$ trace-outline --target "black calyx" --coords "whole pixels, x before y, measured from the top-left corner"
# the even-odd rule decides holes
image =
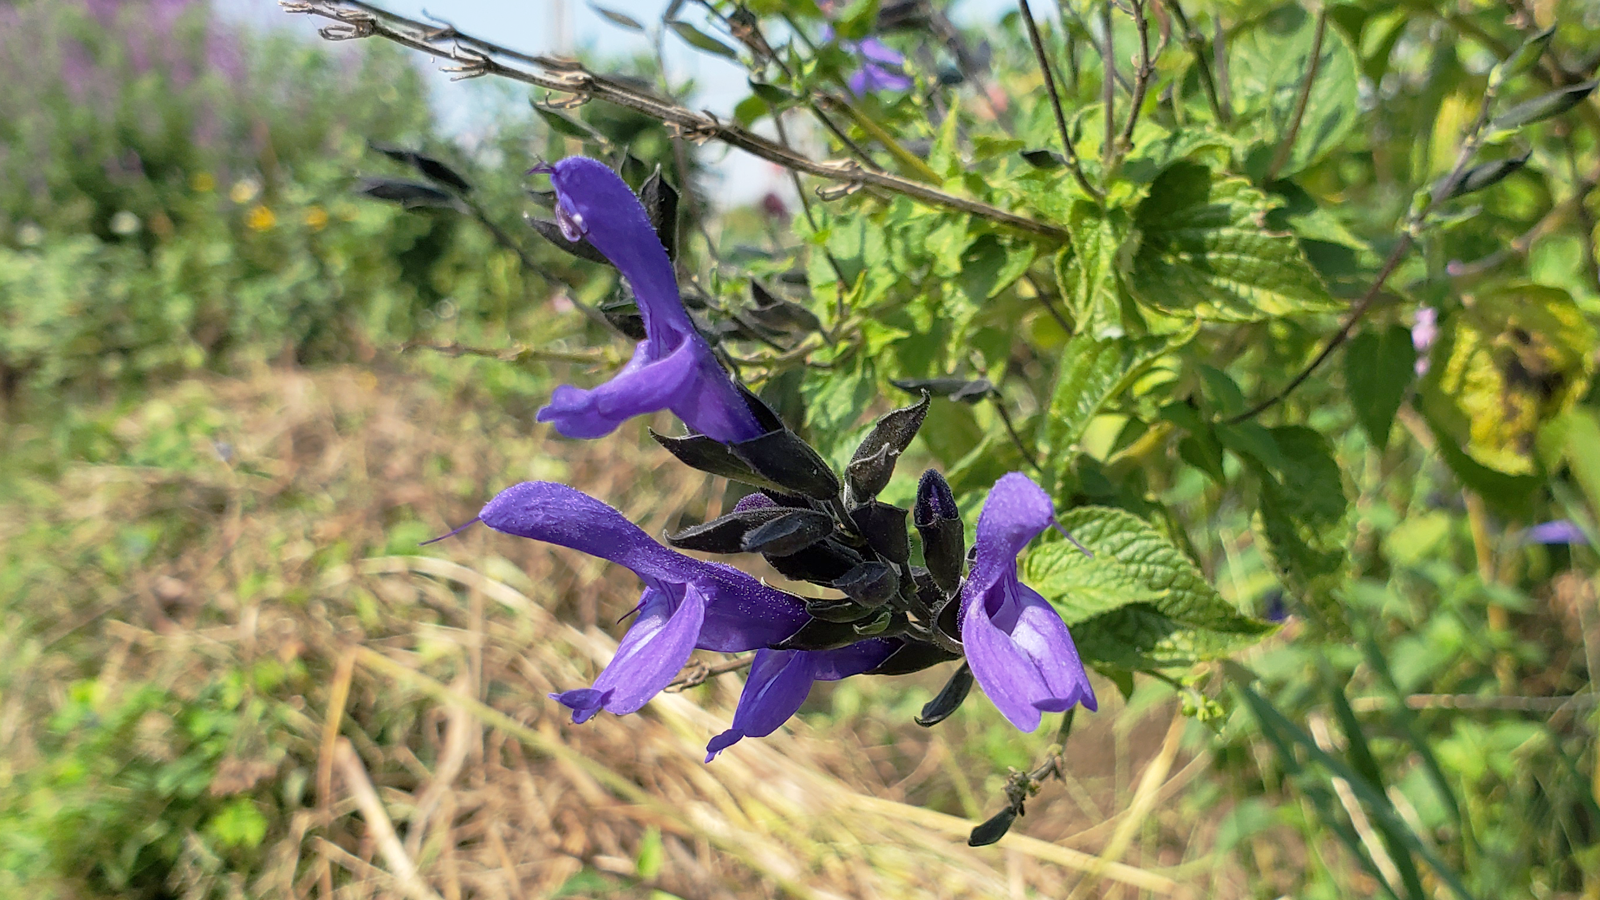
[[[784,490],[822,501],[835,501],[839,494],[840,485],[836,475],[818,453],[796,434],[780,424],[779,428],[753,439],[728,445],[731,452],[754,472]]]
[[[757,552],[778,556],[791,556],[817,543],[832,534],[834,527],[833,518],[825,513],[807,509],[780,508],[777,516],[761,523],[743,535],[742,549],[748,552]]]
[[[369,148],[412,168],[428,180],[463,195],[472,192],[472,186],[462,175],[440,160],[411,150],[369,141]]]
[[[974,678],[967,662],[962,662],[938,694],[925,705],[915,720],[921,726],[930,727],[946,719],[958,709],[969,693],[974,683]]]
[[[920,480],[912,518],[922,542],[925,564],[933,581],[946,594],[953,594],[959,585],[965,561],[964,532],[959,510],[948,482],[936,470],[930,469],[924,472]]]
[[[867,674],[888,675],[900,675],[913,673],[930,667],[934,665],[956,659],[958,655],[930,643],[912,640],[895,651],[874,669],[869,670]]]
[[[651,437],[683,463],[698,470],[764,489],[787,493],[780,485],[759,475],[746,463],[732,453],[728,446],[704,435],[692,434],[677,436],[665,436],[650,430]]]
[[[1020,813],[1017,808],[1009,806],[996,815],[973,829],[969,836],[968,845],[974,847],[987,846],[996,843],[1007,833]]]
[[[849,514],[853,524],[865,539],[872,550],[891,562],[901,565],[909,563],[910,547],[907,525],[908,510],[888,504],[874,501],[850,510]]]
[[[665,536],[667,543],[675,548],[722,554],[746,552],[745,539],[749,533],[789,512],[781,507],[763,507],[736,511],[702,524],[689,527],[677,533]]]
[[[931,401],[928,393],[924,392],[916,405],[892,411],[879,418],[872,429],[858,447],[847,468],[847,505],[854,505],[871,500],[887,485],[893,474],[897,460],[915,436],[925,417]]]
[[[553,220],[524,213],[524,221],[536,232],[558,248],[580,259],[601,264],[610,265],[610,261],[586,238],[581,238],[577,241],[569,241],[558,224]]]
[[[757,282],[750,281],[750,290],[752,305],[745,314],[749,322],[771,335],[803,334],[821,331],[823,327],[816,315],[801,305],[781,298],[768,291]]]
[[[659,164],[652,174],[641,187],[640,198],[652,227],[656,232],[670,260],[676,261],[678,237],[678,216],[679,192],[663,178]]]
[[[813,616],[795,633],[771,648],[777,650],[796,650],[815,651],[835,649],[859,642],[861,638],[850,621],[839,622]]]
[[[399,204],[408,209],[423,208],[456,208],[456,199],[453,194],[428,184],[400,179],[380,178],[366,178],[356,187],[356,191],[371,198]]]
[[[892,566],[878,561],[869,561],[859,564],[830,585],[853,600],[869,608],[876,608],[888,602],[898,594],[899,578]]]
[[[822,585],[831,585],[863,562],[861,555],[841,544],[835,539],[829,538],[813,544],[798,552],[786,555],[764,554],[768,562],[782,575],[793,580],[810,582]]]
[[[976,403],[996,393],[997,389],[992,382],[984,378],[970,380],[951,377],[925,379],[907,379],[892,381],[895,386],[912,393],[926,392],[938,397],[942,397],[959,402]]]

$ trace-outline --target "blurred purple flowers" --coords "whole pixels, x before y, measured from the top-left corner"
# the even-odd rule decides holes
[[[731,566],[692,559],[657,543],[613,508],[568,486],[547,482],[523,482],[500,493],[485,506],[477,519],[497,531],[572,548],[623,565],[636,573],[647,585],[636,608],[639,615],[619,644],[616,655],[590,688],[565,691],[551,696],[572,709],[574,722],[585,722],[601,709],[620,715],[634,712],[667,686],[688,661],[694,648],[733,652],[765,648],[793,634],[807,619],[799,599],[771,588]]]
[[[914,87],[914,80],[905,73],[905,56],[885,45],[877,39],[869,37],[859,42],[841,42],[841,47],[860,58],[862,65],[849,76],[847,84],[851,93],[859,97],[880,91],[903,91]]]
[[[1555,520],[1535,525],[1525,530],[1522,537],[1523,543],[1588,545],[1588,540],[1582,529],[1571,520]]]
[[[668,408],[691,428],[721,443],[757,438],[764,432],[733,382],[695,328],[681,301],[673,266],[640,201],[619,175],[601,162],[584,157],[569,157],[541,170],[549,172],[557,197],[557,221],[568,240],[586,239],[615,266],[633,289],[647,334],[628,363],[608,382],[588,391],[565,384],[554,391],[550,403],[538,412],[537,421],[551,422],[560,433],[571,438],[597,438],[611,433],[627,418]]]
[[[1411,333],[1414,348],[1418,355],[1415,365],[1415,372],[1419,377],[1425,374],[1429,367],[1428,353],[1439,334],[1438,323],[1438,310],[1432,307],[1421,307],[1416,312]]]
[[[961,638],[973,676],[1003,715],[1018,728],[1032,732],[1039,725],[1042,712],[1062,712],[1079,703],[1093,711],[1098,703],[1067,627],[1055,609],[1037,593],[1018,581],[1015,558],[1028,543],[1055,522],[1048,494],[1021,473],[1012,472],[999,479],[986,500],[976,530],[975,561],[961,595]]]

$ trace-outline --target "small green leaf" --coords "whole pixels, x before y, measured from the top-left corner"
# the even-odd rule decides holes
[[[594,141],[605,143],[605,139],[591,128],[560,113],[535,102],[532,106],[541,119],[554,131],[560,134],[582,140]]]
[[[1126,510],[1084,506],[1060,516],[1063,527],[1095,554],[1092,560],[1066,543],[1047,544],[1034,551],[1024,562],[1023,572],[1038,576],[1038,583],[1027,582],[1061,610],[1086,661],[1135,669],[1180,666],[1222,655],[1254,642],[1274,629],[1271,625],[1242,615],[1209,584],[1194,563],[1161,533]]]
[[[1262,222],[1272,207],[1265,195],[1242,179],[1217,176],[1201,165],[1184,162],[1173,165],[1157,179],[1134,217],[1142,239],[1133,259],[1128,285],[1141,303],[1165,312],[1198,314],[1213,321],[1250,321],[1337,309],[1291,234],[1269,231]]]
[[[266,836],[268,824],[266,819],[249,797],[239,797],[227,804],[206,823],[205,832],[226,847],[251,848],[259,846]]]
[[[1345,355],[1345,383],[1357,418],[1373,446],[1381,450],[1386,447],[1394,418],[1415,375],[1416,353],[1410,331],[1401,325],[1391,325],[1383,329],[1371,328],[1364,330],[1351,340]]]
[[[666,23],[679,37],[692,46],[700,50],[725,58],[737,60],[738,56],[736,51],[719,40],[706,34],[687,22],[673,20]]]
[[[1066,224],[1070,234],[1070,244],[1057,255],[1056,266],[1057,281],[1070,313],[1080,331],[1095,338],[1118,337],[1125,333],[1122,312],[1122,295],[1117,264],[1119,252],[1126,241],[1130,224],[1126,211],[1115,209],[1105,212],[1089,201],[1076,201],[1069,210]]]
[[[1124,392],[1161,357],[1186,344],[1199,331],[1197,324],[1181,333],[1166,336],[1096,340],[1081,335],[1069,340],[1058,364],[1058,378],[1051,397],[1042,445],[1048,470],[1055,472],[1069,461],[1069,449],[1078,441],[1089,424],[1110,401]]]

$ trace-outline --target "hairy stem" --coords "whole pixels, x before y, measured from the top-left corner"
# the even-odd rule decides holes
[[[1064,113],[1051,66],[1036,23],[1027,0],[1018,0],[1020,12],[1024,21],[1034,53],[1042,71],[1048,95],[1061,139],[1068,168],[1081,189],[1092,198],[1099,200],[1103,198],[1103,192],[1088,182],[1082,170]]]

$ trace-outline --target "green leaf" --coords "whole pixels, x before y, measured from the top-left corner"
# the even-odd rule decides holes
[[[1341,472],[1327,441],[1320,433],[1302,426],[1284,426],[1270,430],[1283,464],[1275,472],[1260,464],[1254,466],[1260,482],[1256,528],[1263,552],[1278,578],[1289,592],[1303,600],[1321,615],[1327,625],[1336,626],[1343,622],[1342,610],[1333,592],[1343,580],[1348,560],[1344,545],[1348,507]]]
[[[1446,318],[1430,357],[1430,367],[1421,384],[1420,405],[1431,426],[1468,457],[1486,469],[1513,476],[1535,475],[1534,440],[1540,426],[1576,404],[1587,390],[1593,369],[1594,330],[1566,291],[1541,285],[1517,284],[1477,297],[1470,306]]]
[[[689,23],[675,20],[667,22],[668,26],[686,42],[696,48],[714,55],[736,60],[738,55],[736,51],[719,40],[702,32]]]
[[[855,441],[850,440],[852,429],[876,395],[877,389],[873,366],[864,354],[857,354],[848,366],[817,373],[809,373],[801,389],[806,405],[806,425],[812,445],[831,463],[841,470],[854,452]]]
[[[1061,525],[1094,553],[1092,560],[1067,543],[1046,544],[1029,554],[1023,565],[1024,580],[1059,609],[1072,629],[1080,653],[1087,661],[1133,669],[1174,667],[1221,656],[1254,642],[1273,630],[1272,625],[1242,615],[1209,584],[1194,563],[1154,527],[1125,510],[1101,507],[1081,507],[1061,516]]]
[[[1122,292],[1118,281],[1117,260],[1119,251],[1126,240],[1130,222],[1126,213],[1118,208],[1103,213],[1095,204],[1081,200],[1074,203],[1069,211],[1066,224],[1070,235],[1070,243],[1057,255],[1056,266],[1057,281],[1069,311],[1080,332],[1095,337],[1118,337],[1125,333],[1122,312]]]
[[[1381,450],[1386,448],[1393,420],[1414,377],[1416,354],[1410,331],[1399,324],[1380,329],[1372,328],[1363,330],[1350,341],[1344,358],[1346,387],[1358,420],[1373,446]]]
[[[659,827],[651,826],[645,830],[639,841],[635,864],[637,877],[647,881],[656,878],[662,867],[664,860],[664,848]]]
[[[1263,176],[1291,127],[1314,42],[1315,18],[1298,7],[1287,7],[1265,16],[1258,24],[1229,43],[1228,69],[1232,100],[1238,121],[1246,124],[1242,133],[1257,143],[1246,162],[1246,171]],[[1307,168],[1338,146],[1361,116],[1357,93],[1360,71],[1359,59],[1340,29],[1328,28],[1324,33],[1317,70],[1292,148],[1275,177],[1284,178]]]
[[[1124,392],[1161,357],[1188,343],[1198,333],[1198,322],[1184,332],[1167,336],[1094,340],[1082,335],[1069,340],[1058,363],[1058,377],[1050,400],[1042,445],[1047,471],[1056,474],[1068,461],[1068,451],[1107,403]]]
[[[1142,237],[1127,284],[1141,303],[1165,312],[1198,314],[1212,320],[1244,322],[1330,310],[1337,308],[1291,235],[1267,230],[1262,221],[1272,208],[1266,196],[1242,179],[1218,176],[1199,164],[1183,162],[1170,167],[1151,187],[1150,194],[1139,206],[1134,219]]]
[[[239,797],[227,804],[206,823],[205,831],[222,845],[228,847],[253,848],[259,846],[266,834],[268,824],[266,819],[249,797]]]

